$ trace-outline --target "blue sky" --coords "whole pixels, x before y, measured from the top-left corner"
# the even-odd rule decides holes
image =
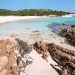
[[[5,9],[16,10],[23,9],[27,9],[30,8],[28,9],[33,8],[46,8],[54,10],[61,10],[68,11],[75,12],[75,0],[0,0],[0,9]]]

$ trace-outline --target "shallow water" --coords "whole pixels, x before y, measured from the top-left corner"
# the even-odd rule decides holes
[[[61,26],[61,23],[71,24],[75,24],[75,17],[57,17],[55,18],[41,18],[35,19],[23,20],[11,22],[6,23],[2,24],[0,24],[0,34],[3,34],[16,33],[14,32],[19,33],[24,33],[27,31],[25,30],[35,31],[39,31],[43,30],[41,31],[47,30],[51,31],[50,30],[56,31],[58,28],[59,27]]]

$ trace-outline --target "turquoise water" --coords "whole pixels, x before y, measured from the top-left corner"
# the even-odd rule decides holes
[[[55,18],[43,18],[39,19],[41,18],[36,19],[24,20],[17,21],[5,23],[0,25],[0,34],[3,34],[17,32],[22,32],[22,33],[26,31],[24,30],[29,30],[33,31],[37,30],[35,31],[46,30],[50,30],[51,29],[55,31],[56,28],[62,25],[60,24],[62,23],[71,24],[75,24],[75,17],[57,17]]]

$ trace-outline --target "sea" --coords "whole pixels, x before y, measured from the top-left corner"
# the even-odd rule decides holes
[[[39,18],[26,20],[22,20],[10,22],[5,23],[1,24],[0,25],[0,34],[8,34],[17,32],[20,33],[24,33],[27,31],[25,30],[32,31],[47,31],[45,30],[50,31],[51,31],[55,33],[59,32],[61,28],[68,28],[72,25],[75,25],[75,17],[52,17],[50,18]]]

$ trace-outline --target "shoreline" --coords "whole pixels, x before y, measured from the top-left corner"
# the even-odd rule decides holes
[[[8,22],[10,22],[22,20],[34,19],[41,18],[50,18],[61,17],[65,17],[65,16],[0,16],[0,24]],[[70,16],[68,17],[73,17],[74,16]],[[69,16],[66,16],[67,17]]]
[[[26,30],[26,33],[22,34],[24,33],[19,34],[21,33],[17,34],[16,31],[14,35],[14,33],[10,34],[9,33],[9,37],[8,35],[3,35],[5,36],[1,35],[0,38],[0,40],[8,40],[9,39],[16,44],[15,38],[19,38],[21,40],[25,42],[29,45],[31,45],[35,43],[35,42],[42,41],[44,43],[53,43],[64,48],[75,50],[75,48],[64,42],[66,41],[64,41],[65,39],[59,36],[58,36],[54,33],[50,31],[50,32],[45,31],[41,31],[37,32],[38,31],[32,32],[28,30],[28,33]],[[32,63],[33,64],[29,64],[25,67],[25,71],[27,72],[20,74],[23,75],[27,74],[30,75],[36,75],[34,74],[39,75],[49,75],[49,74],[53,75],[57,75],[59,74],[55,71],[56,70],[52,68],[50,64],[57,65],[57,64],[52,58],[50,54],[48,57],[48,62],[47,62],[43,59],[42,59],[41,55],[39,55],[32,47],[32,51],[28,54],[32,60],[31,59]],[[32,19],[43,18],[52,18],[54,17],[40,16],[0,16],[0,24],[3,23],[15,21],[24,20]],[[18,55],[18,50],[13,53],[17,53]],[[26,63],[26,60],[23,62]],[[27,59],[25,58],[24,58],[22,59]]]
[[[64,44],[63,43],[61,44],[59,42],[62,42],[63,41],[64,42],[64,39],[63,39],[60,41],[61,37],[58,36],[51,31],[47,35],[47,36],[46,36],[47,38],[42,38],[43,37],[45,36],[45,32],[47,32],[47,31],[39,31],[39,33],[38,32],[35,32],[33,33],[33,32],[31,32],[31,30],[26,31],[29,36],[31,37],[30,35],[34,35],[35,34],[35,37],[36,35],[41,34],[41,36],[38,37],[42,38],[41,40],[43,39],[45,41],[53,40],[50,42],[55,43],[61,46],[64,46]],[[6,23],[7,22],[19,21],[19,20],[29,20],[29,19],[37,19],[37,18],[53,18],[53,17],[49,17],[49,16],[0,16],[0,24]],[[20,34],[22,34],[22,33],[19,32],[19,34],[16,31],[14,32],[7,34],[6,35],[4,34],[0,36],[0,38],[3,38],[8,36],[10,37],[10,36],[15,36],[17,34],[17,36],[20,36]],[[25,35],[26,33],[23,33],[23,35],[21,37],[27,37],[28,38],[28,36],[23,36],[23,35]],[[51,39],[49,39],[49,36],[48,35],[51,35],[51,37],[50,37]],[[52,37],[56,37],[56,39]],[[33,39],[36,39],[32,37]],[[65,45],[66,45],[65,47],[67,46],[66,44]],[[62,16],[61,16],[62,17]],[[30,33],[30,34],[29,33]],[[52,36],[53,35],[53,36]],[[29,40],[29,39],[28,39]],[[59,41],[59,42],[58,42]]]
[[[50,18],[49,16],[0,16],[0,24],[8,22],[19,21],[19,20],[29,20],[29,19],[37,19],[37,18]],[[52,17],[51,18],[52,18]]]

